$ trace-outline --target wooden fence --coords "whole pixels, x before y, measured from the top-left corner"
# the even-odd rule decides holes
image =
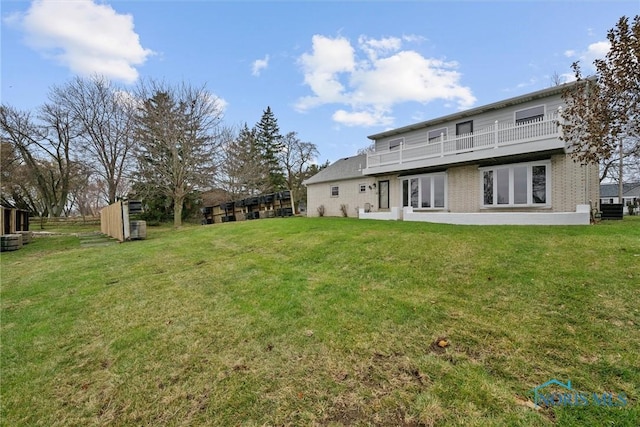
[[[104,208],[100,212],[100,216],[101,232],[114,238],[122,242],[129,240],[130,236],[129,211],[128,201],[118,201]]]

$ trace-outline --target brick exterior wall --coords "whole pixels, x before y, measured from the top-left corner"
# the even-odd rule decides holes
[[[477,165],[467,165],[469,166],[454,167],[447,169],[448,211],[459,213],[466,212],[478,212],[480,209],[480,180],[481,176]]]
[[[369,202],[373,211],[378,211],[378,189],[367,188],[380,181],[389,180],[390,188],[390,206],[400,206],[402,202],[402,185],[396,174],[376,177],[366,177],[329,183],[312,184],[307,187],[307,216],[318,216],[317,207],[324,204],[326,216],[343,216],[339,205],[346,204],[349,217],[357,216],[356,207],[362,208]],[[550,184],[551,188],[551,209],[544,209],[527,207],[519,208],[501,208],[494,211],[507,212],[529,212],[533,210],[553,212],[575,212],[577,204],[588,204],[590,200],[595,204],[599,201],[599,174],[597,165],[583,166],[573,161],[570,156],[561,154],[551,156]],[[492,209],[481,209],[481,173],[475,164],[448,168],[447,173],[447,207],[449,212],[459,213],[488,212]],[[330,189],[334,185],[339,185],[339,197],[331,197]],[[366,193],[359,193],[359,184],[366,184]]]
[[[589,204],[590,200],[595,205],[599,200],[599,170],[598,165],[594,165],[582,166],[578,163],[573,161],[569,155],[556,155],[551,157],[552,185],[552,210],[555,212],[569,212],[574,211],[577,204]]]

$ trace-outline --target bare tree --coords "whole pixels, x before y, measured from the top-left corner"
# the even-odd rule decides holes
[[[103,180],[96,176],[90,166],[83,164],[79,164],[73,178],[73,184],[70,189],[68,206],[67,208],[68,212],[81,215],[82,217],[89,216],[95,217],[99,214],[99,210],[108,204],[104,196],[106,193],[106,185]]]
[[[171,86],[154,81],[145,81],[140,84],[137,90],[137,97],[142,100],[137,116],[136,125],[138,171],[137,171],[139,187],[161,192],[173,201],[174,226],[181,226],[183,204],[188,195],[194,190],[210,188],[213,183],[216,163],[215,159],[220,143],[219,133],[222,114],[222,108],[218,100],[202,87],[196,88],[184,83],[177,86]]]
[[[550,86],[553,87],[559,86],[565,82],[561,75],[555,71],[554,71],[550,77]]]
[[[36,184],[32,176],[23,162],[12,143],[8,141],[2,141],[0,145],[0,204],[30,211],[39,216],[45,209],[40,201]]]
[[[37,189],[39,198],[43,206],[40,214],[55,217],[63,215],[72,182],[72,177],[76,165],[72,158],[72,145],[76,139],[72,119],[68,113],[55,104],[45,104],[40,108],[36,123],[32,118],[30,113],[21,111],[9,106],[0,106],[0,123],[3,141],[9,142],[13,146],[27,170]]]
[[[286,184],[291,193],[291,199],[294,204],[293,208],[295,213],[295,207],[303,198],[304,188],[301,182],[308,177],[305,173],[319,154],[315,144],[308,142],[304,142],[299,139],[296,132],[288,132],[282,140],[283,146],[280,152],[280,162],[284,168]]]
[[[361,148],[357,150],[357,155],[368,154],[375,152],[375,142],[373,142],[368,145],[368,146]]]
[[[51,99],[69,113],[79,127],[78,132],[82,139],[81,149],[87,162],[93,170],[106,184],[106,198],[109,203],[115,202],[123,185],[132,163],[131,153],[134,141],[133,132],[135,105],[132,97],[127,93],[114,86],[105,77],[95,76],[90,79],[77,77],[65,85],[53,88]]]
[[[604,59],[594,61],[597,73],[595,78],[582,79],[579,63],[573,63],[572,68],[578,81],[563,96],[567,105],[562,114],[562,124],[563,138],[571,147],[574,159],[586,163],[601,163],[601,178],[614,177],[619,181],[619,195],[622,199],[623,183],[634,170],[640,160],[640,72],[640,16],[636,16],[630,26],[628,17],[622,16],[615,27],[606,34],[611,48]]]

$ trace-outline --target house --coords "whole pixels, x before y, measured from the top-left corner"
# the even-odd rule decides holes
[[[623,183],[623,197],[621,202],[619,198],[619,184],[615,183],[606,183],[600,185],[600,204],[615,204],[622,203],[625,207],[629,204],[636,205],[640,205],[640,182],[636,182],[634,183]]]
[[[366,166],[367,156],[364,154],[338,160],[304,182],[307,187],[307,216],[319,216],[318,208],[325,211],[322,215],[331,216],[343,216],[341,206],[343,206],[349,216],[356,216],[360,208],[368,212],[371,211],[372,202],[375,198],[377,182],[376,177],[363,175],[362,171]]]
[[[374,143],[375,150],[365,155],[339,160],[305,182],[308,193],[308,216],[318,216],[317,208],[323,205],[326,215],[341,215],[340,205],[347,205],[349,215],[353,217],[357,206],[359,218],[466,224],[589,224],[591,205],[595,206],[599,199],[598,165],[581,165],[571,159],[564,141],[560,139],[560,110],[563,105],[562,92],[575,82],[546,89],[369,136]]]

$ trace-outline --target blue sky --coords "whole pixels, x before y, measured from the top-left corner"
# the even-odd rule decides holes
[[[203,85],[223,101],[225,125],[255,124],[269,105],[274,112],[283,134],[292,131],[320,148],[320,162],[349,156],[369,144],[368,135],[551,86],[553,74],[564,77],[573,61],[581,59],[585,73],[592,72],[591,61],[607,52],[606,34],[623,14],[630,17],[640,14],[640,0],[616,1],[443,1],[165,1],[155,0],[101,1],[84,0],[2,1],[1,60],[1,102],[30,111],[45,101],[50,86],[63,84],[76,75],[103,74],[126,89],[132,89],[140,78],[153,78],[172,83],[188,82],[196,86]]]

